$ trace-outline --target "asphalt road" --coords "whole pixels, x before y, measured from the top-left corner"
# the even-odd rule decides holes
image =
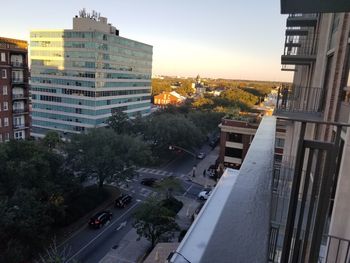
[[[121,240],[132,227],[132,215],[138,205],[150,196],[158,196],[159,194],[155,189],[139,184],[142,178],[150,177],[161,178],[171,175],[179,177],[183,186],[183,190],[174,195],[181,195],[196,199],[198,194],[203,187],[187,180],[183,175],[191,171],[194,164],[200,161],[187,154],[183,154],[173,161],[169,163],[158,171],[153,169],[151,172],[141,172],[139,178],[135,178],[126,184],[120,186],[123,192],[130,193],[133,197],[133,202],[123,209],[119,209],[112,207],[109,208],[113,215],[111,222],[100,229],[90,229],[87,225],[76,232],[59,247],[61,249],[65,248],[69,252],[67,262],[74,262],[95,263],[102,259],[111,248],[116,247]],[[199,151],[208,152],[211,148],[205,146]],[[163,172],[168,170],[168,173]]]
[[[184,153],[169,163],[159,169],[165,170],[170,172],[186,174],[190,172],[195,164],[198,164],[201,160],[198,159],[194,157],[187,153]],[[206,144],[199,149],[195,153],[203,152],[207,154],[213,149],[208,145]]]

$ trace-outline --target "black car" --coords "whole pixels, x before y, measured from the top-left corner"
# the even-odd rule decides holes
[[[91,218],[88,224],[89,224],[90,227],[96,228],[100,228],[104,225],[111,220],[112,216],[112,213],[109,211],[103,211],[96,214],[92,217]]]
[[[125,194],[123,194],[115,200],[115,206],[119,208],[124,208],[127,204],[131,203],[132,199],[132,196]]]
[[[143,185],[152,187],[153,186],[159,181],[155,178],[145,178],[143,179],[142,179],[140,183]]]

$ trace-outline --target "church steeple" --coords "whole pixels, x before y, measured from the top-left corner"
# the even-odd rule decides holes
[[[196,82],[198,85],[201,81],[199,73],[196,78]]]

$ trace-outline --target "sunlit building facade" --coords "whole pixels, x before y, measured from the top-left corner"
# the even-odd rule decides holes
[[[131,116],[138,114],[146,115],[150,113],[151,101],[152,46],[118,36],[120,32],[113,26],[107,23],[107,18],[101,17],[95,12],[91,15],[82,10],[79,16],[73,17],[73,30],[31,30],[31,84],[32,106],[32,137],[42,137],[49,130],[58,131],[63,137],[67,134],[84,132],[90,128],[105,126],[105,121],[114,111],[122,111]]]

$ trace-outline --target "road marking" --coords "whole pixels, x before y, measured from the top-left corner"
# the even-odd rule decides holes
[[[125,222],[122,222],[118,228],[115,229],[118,231],[127,225],[127,221],[123,221]]]
[[[191,184],[186,190],[182,196],[185,196],[193,186],[193,184]]]
[[[67,263],[69,262],[82,252],[84,250],[97,239],[110,228],[121,218],[124,216],[131,210],[140,203],[136,203],[133,205],[126,211],[120,216],[112,223],[107,227],[99,234],[89,242],[77,252],[66,261]]]

